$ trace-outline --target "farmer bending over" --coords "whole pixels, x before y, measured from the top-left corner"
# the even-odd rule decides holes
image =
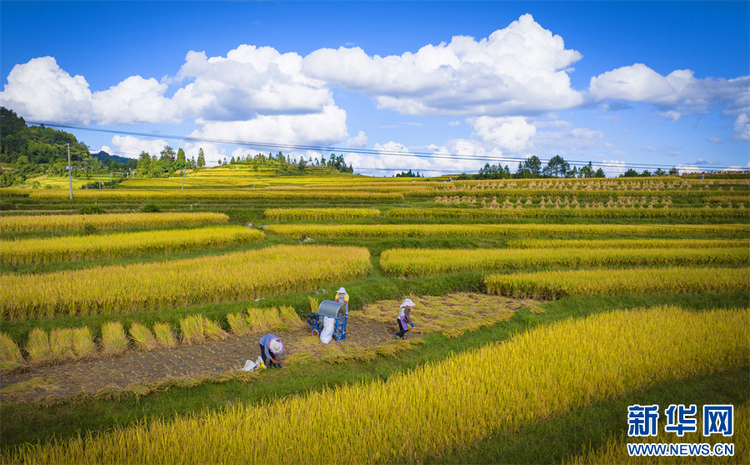
[[[397,323],[399,331],[395,334],[396,338],[404,339],[405,334],[410,330],[407,325],[408,323],[413,329],[414,325],[410,317],[410,313],[411,309],[415,304],[412,300],[407,298],[400,306],[399,314],[397,319]]]
[[[279,369],[281,367],[280,362],[278,359],[278,355],[284,351],[283,343],[276,335],[268,334],[261,338],[259,342],[260,346],[261,356],[266,367],[270,368],[274,367]]]

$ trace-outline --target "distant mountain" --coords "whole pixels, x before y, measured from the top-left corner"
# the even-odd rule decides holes
[[[108,160],[112,160],[117,163],[126,164],[133,159],[125,157],[115,155],[111,155],[104,151],[100,151],[97,153],[91,155],[102,163]]]

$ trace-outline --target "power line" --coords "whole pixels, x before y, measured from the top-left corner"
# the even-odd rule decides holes
[[[456,152],[450,153],[437,152],[382,150],[315,145],[288,144],[267,142],[228,140],[189,136],[181,136],[166,134],[153,134],[137,132],[86,127],[55,123],[27,121],[27,123],[53,127],[138,137],[157,138],[194,142],[203,142],[224,145],[246,146],[256,148],[287,150],[303,150],[319,152],[329,151],[356,154],[386,156],[403,156],[424,159],[439,159],[493,162],[524,162],[528,158],[514,157],[473,156]],[[644,163],[624,163],[603,161],[595,163],[597,167],[636,168],[665,168],[667,165]],[[706,171],[717,171],[734,168],[729,166],[714,166],[710,167],[700,168]],[[592,161],[566,160],[571,165],[588,165]],[[549,162],[550,159],[537,157],[542,162]],[[435,171],[447,171],[427,168],[424,170]],[[361,168],[369,170],[379,170],[375,168]]]

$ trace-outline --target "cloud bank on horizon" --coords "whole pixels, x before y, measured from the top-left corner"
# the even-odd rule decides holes
[[[282,53],[269,46],[240,45],[223,56],[208,57],[205,52],[189,51],[182,66],[172,75],[160,79],[131,75],[108,89],[92,90],[85,77],[62,69],[53,56],[39,57],[13,67],[0,97],[0,103],[29,120],[102,127],[143,124],[166,125],[186,124],[194,129],[186,136],[232,141],[255,141],[297,145],[367,147],[371,142],[364,130],[347,127],[347,109],[333,98],[336,88],[371,98],[378,110],[420,117],[451,117],[450,128],[464,123],[473,130],[470,138],[449,139],[420,148],[439,154],[461,154],[478,160],[418,159],[402,156],[379,156],[351,153],[345,157],[359,172],[390,167],[408,167],[422,171],[453,169],[475,171],[486,163],[481,157],[524,158],[536,152],[553,149],[569,155],[590,147],[612,147],[601,130],[579,127],[558,118],[557,112],[575,109],[618,108],[632,104],[645,104],[654,114],[674,123],[684,117],[718,111],[733,129],[732,142],[750,142],[750,77],[697,79],[692,70],[684,69],[662,75],[640,62],[592,76],[587,89],[574,89],[570,77],[576,63],[586,58],[580,51],[565,48],[564,39],[539,25],[529,13],[508,25],[479,40],[466,36],[454,36],[449,43],[426,44],[416,52],[380,57],[358,47],[322,48],[303,56],[293,52]],[[114,135],[111,142],[113,149],[134,157],[133,151],[154,150],[162,142]],[[202,144],[209,161],[258,151],[217,144]],[[409,148],[397,141],[374,141],[373,150],[409,153]],[[609,174],[621,173],[625,168],[615,167]]]

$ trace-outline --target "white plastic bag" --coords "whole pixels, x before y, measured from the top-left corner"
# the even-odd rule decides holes
[[[254,362],[250,360],[246,360],[245,366],[240,370],[244,371],[253,371],[263,366],[263,362],[261,357],[259,356],[257,360]]]
[[[323,329],[320,333],[320,339],[323,344],[327,344],[330,343],[335,327],[335,319],[328,317],[324,317],[323,325]]]
[[[257,367],[256,363],[250,360],[246,360],[246,362],[243,368],[240,369],[243,371],[254,371],[255,367],[256,369]]]

